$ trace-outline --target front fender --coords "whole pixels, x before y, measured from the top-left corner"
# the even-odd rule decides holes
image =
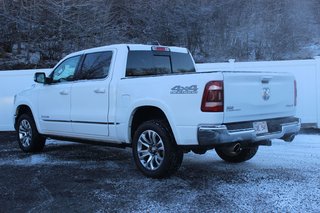
[[[39,121],[37,105],[37,98],[35,97],[32,98],[35,100],[31,100],[27,97],[25,96],[21,96],[17,95],[16,98],[14,105],[13,111],[14,127],[16,120],[18,111],[20,107],[25,106],[29,108],[31,112],[35,122],[38,132],[41,133],[41,127]]]

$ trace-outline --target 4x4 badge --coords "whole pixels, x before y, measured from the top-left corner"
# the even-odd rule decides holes
[[[173,94],[196,94],[198,93],[198,89],[197,85],[185,86],[185,87],[178,85],[172,88],[170,93]]]

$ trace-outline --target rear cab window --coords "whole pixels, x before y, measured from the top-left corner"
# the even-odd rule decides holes
[[[174,52],[168,51],[136,50],[132,50],[134,51],[129,51],[128,55],[126,73],[126,77],[135,76],[140,76],[161,75],[177,73],[189,73],[195,72],[195,69],[193,61],[189,53]]]

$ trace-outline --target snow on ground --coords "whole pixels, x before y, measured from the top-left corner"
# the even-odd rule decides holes
[[[292,143],[286,143],[281,140],[273,140],[272,147],[264,146],[260,146],[257,154],[250,162],[266,168],[273,168],[277,167],[295,169],[302,169],[306,167],[316,169],[320,168],[320,135],[312,135],[304,134],[302,135],[298,135]],[[30,166],[38,164],[61,164],[70,163],[57,158],[53,159],[46,153],[42,153],[38,154],[30,155],[24,158],[15,160],[0,161],[0,165],[19,165]],[[191,152],[184,156],[184,161],[189,162],[206,164],[214,159],[220,160],[217,154],[212,150],[203,155],[198,155]],[[46,143],[46,147],[57,148],[64,146],[66,147],[81,146],[88,146],[86,145],[64,141],[58,141],[49,139]],[[236,164],[238,168],[242,168],[247,167],[247,164]],[[222,166],[218,164],[219,169],[227,169],[224,163]],[[101,150],[106,149],[106,147],[93,146],[97,149]],[[11,150],[9,149],[3,149],[3,152]],[[80,162],[72,162],[75,163],[82,163]],[[315,160],[319,158],[319,161]]]
[[[52,211],[107,212],[113,211],[122,212],[320,212],[320,134],[301,134],[291,143],[285,143],[279,140],[274,140],[272,147],[260,147],[256,156],[250,161],[239,164],[228,164],[219,159],[213,150],[203,155],[198,155],[191,153],[186,154],[182,165],[178,173],[169,179],[161,180],[147,179],[135,168],[132,158],[130,149],[119,149],[50,140],[43,153],[33,155],[22,153],[15,142],[0,143],[0,212],[19,211],[41,212]]]
[[[219,161],[219,157],[212,151],[203,156],[191,154],[186,156],[184,163],[194,164],[197,162],[207,165],[210,161],[215,171],[220,171],[220,173],[229,173],[228,182],[224,179],[217,184],[214,184],[216,188],[210,188],[217,193],[224,195],[223,202],[230,203],[234,203],[235,207],[232,211],[255,212],[268,212],[272,211],[289,212],[319,212],[320,208],[319,204],[320,200],[320,135],[298,135],[293,143],[285,143],[280,140],[274,140],[272,147],[265,147],[261,146],[256,156],[251,160],[242,164],[225,164],[220,162],[212,162],[213,158]],[[211,184],[207,182],[209,191]],[[213,179],[221,179],[217,177]]]

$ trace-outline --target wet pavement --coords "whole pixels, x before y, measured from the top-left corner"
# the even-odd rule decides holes
[[[186,154],[180,170],[171,178],[162,180],[157,180],[146,178],[136,169],[132,158],[131,149],[121,149],[48,140],[44,152],[37,154],[27,154],[20,151],[14,133],[0,133],[0,212],[320,212],[320,135],[314,131],[301,133],[292,143],[285,143],[275,139],[272,147],[260,147],[256,156],[250,161],[239,164],[226,164],[211,150],[204,155]]]

